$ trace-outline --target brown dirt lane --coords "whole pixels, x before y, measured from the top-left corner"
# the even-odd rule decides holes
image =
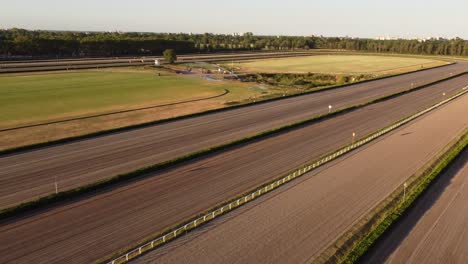
[[[468,263],[468,149],[466,149],[456,161],[451,165],[449,170],[439,176],[437,180],[415,204],[404,218],[393,227],[390,233],[384,236],[368,254],[359,263]]]
[[[449,104],[388,135],[376,142],[331,163],[327,167],[309,174],[297,181],[264,196],[216,220],[205,226],[134,261],[138,263],[309,263],[357,221],[388,196],[409,177],[439,152],[468,126],[466,115],[467,95]],[[460,196],[460,209],[467,209],[466,199]],[[438,229],[443,233],[451,224],[447,221]],[[454,219],[466,220],[466,213]],[[433,242],[440,233],[430,236]],[[416,257],[417,263],[428,263]],[[435,248],[438,243],[432,243]]]
[[[142,167],[173,159],[180,156],[241,138],[328,112],[328,105],[332,105],[336,109],[361,103],[411,87],[411,83],[418,85],[449,76],[450,74],[468,70],[468,62],[453,65],[338,89],[292,98],[181,120],[75,142],[11,155],[0,156],[0,209],[55,192],[54,182],[57,178],[59,190],[63,191],[115,175],[132,171]]]
[[[66,263],[70,262],[87,263],[108,255],[151,234],[155,234],[198,213],[214,206],[260,184],[282,175],[289,170],[351,141],[352,132],[364,135],[383,127],[441,100],[443,91],[448,96],[461,90],[468,83],[468,76],[436,85],[330,119],[253,143],[238,147],[160,172],[155,173],[144,179],[121,186],[106,189],[88,197],[62,204],[23,216],[0,222],[0,253],[2,261],[11,262],[56,263]],[[448,127],[446,133],[450,133]]]
[[[99,67],[137,66],[142,65],[154,65],[154,59],[161,59],[162,57],[154,56],[150,57],[128,58],[111,58],[75,60],[61,60],[39,61],[9,62],[11,63],[0,62],[0,74],[5,73],[15,73],[24,72],[45,71],[94,68]],[[184,55],[178,56],[177,62],[213,61],[222,61],[231,59],[240,60],[254,59],[273,58],[320,55],[324,53],[310,52],[248,52],[249,53],[213,54],[203,54]]]

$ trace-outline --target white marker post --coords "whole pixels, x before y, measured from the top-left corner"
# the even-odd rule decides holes
[[[355,137],[356,135],[354,131],[352,134],[352,143],[353,145],[355,141]]]
[[[54,181],[55,189],[55,193],[58,194],[58,188],[57,177],[56,175],[54,179],[56,179]]]
[[[330,105],[328,106],[329,112],[330,113],[331,113],[332,105]]]
[[[407,183],[405,182],[403,186],[404,188],[404,194],[403,201],[407,200],[406,199],[406,193]]]

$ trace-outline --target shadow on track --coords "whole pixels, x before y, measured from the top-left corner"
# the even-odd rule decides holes
[[[440,176],[436,178],[424,192],[407,210],[397,221],[386,230],[382,236],[378,238],[374,244],[370,248],[357,262],[361,264],[366,263],[385,263],[390,256],[400,245],[430,208],[435,204],[452,182],[453,179],[468,161],[468,148],[465,148],[446,170],[444,170]]]

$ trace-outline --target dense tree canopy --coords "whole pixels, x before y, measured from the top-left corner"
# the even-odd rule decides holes
[[[183,53],[194,52],[195,48],[194,43],[189,41],[183,41],[160,38],[151,34],[143,35],[112,33],[99,33],[65,32],[30,31],[19,29],[13,29],[9,30],[0,30],[0,54],[4,55],[8,55],[68,57],[73,56],[114,56],[137,55],[160,55],[165,50],[169,48]]]
[[[317,46],[333,49],[341,49],[365,51],[381,53],[404,53],[411,54],[434,55],[464,56],[468,56],[468,41],[458,38],[449,40],[447,39],[431,39],[423,41],[419,40],[405,40],[401,39],[395,40],[384,40],[362,39],[338,38],[317,38]]]
[[[161,55],[164,50],[173,49],[180,54],[202,51],[245,50],[287,50],[321,48],[355,50],[373,52],[444,55],[459,56],[468,56],[468,41],[459,38],[451,39],[433,39],[424,41],[412,40],[383,40],[348,38],[335,38],[312,36],[308,37],[298,36],[256,36],[251,33],[247,33],[240,35],[212,34],[157,33],[83,32],[33,31],[19,29],[11,29],[7,30],[0,30],[0,55],[7,56],[13,55],[30,56],[66,57],[77,56],[114,56],[137,55]]]
[[[175,62],[177,59],[177,57],[175,51],[172,49],[167,49],[163,52],[164,60],[167,62],[171,64]]]

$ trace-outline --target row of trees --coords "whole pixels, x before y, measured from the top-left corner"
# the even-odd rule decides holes
[[[401,53],[412,54],[435,55],[464,56],[468,56],[468,41],[458,38],[447,40],[449,39],[431,39],[423,41],[419,40],[383,40],[361,39],[339,38],[318,38],[316,44],[323,48],[355,50],[382,53]]]
[[[57,57],[96,56],[114,56],[137,55],[160,55],[165,49],[173,49],[177,52],[183,53],[187,53],[196,51],[194,43],[190,41],[168,40],[149,35],[134,37],[126,34],[108,33],[57,32],[39,31],[30,31],[19,29],[12,29],[10,30],[0,30],[0,55],[7,56],[40,56]]]
[[[159,55],[166,49],[174,49],[178,54],[202,51],[245,50],[287,50],[320,48],[356,50],[360,51],[417,54],[426,54],[460,56],[468,56],[468,41],[459,38],[453,39],[433,39],[424,41],[412,40],[384,40],[345,38],[333,38],[318,36],[305,37],[301,36],[257,36],[250,33],[239,35],[213,34],[157,33],[147,33],[95,32],[67,32],[45,31],[31,31],[20,29],[10,29],[8,30],[0,30],[0,55],[53,56],[65,57],[70,56],[111,56],[134,55]]]
[[[229,50],[233,49],[240,50],[259,50],[263,49],[270,50],[283,50],[306,49],[315,48],[314,40],[310,37],[294,36],[256,36],[249,32],[241,35],[212,34],[208,33],[202,34],[160,34],[160,37],[167,39],[176,39],[190,41],[194,43],[196,48],[200,50]]]

